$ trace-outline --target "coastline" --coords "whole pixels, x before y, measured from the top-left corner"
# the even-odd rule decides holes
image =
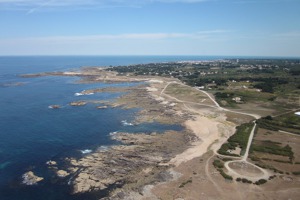
[[[223,113],[213,114],[216,110],[211,107],[211,102],[207,102],[207,108],[204,104],[201,110],[197,107],[192,108],[192,104],[187,107],[187,103],[169,95],[163,95],[166,88],[172,83],[180,83],[178,79],[145,76],[135,77],[131,77],[130,75],[120,76],[116,73],[92,67],[94,68],[84,68],[77,72],[54,72],[37,74],[23,75],[23,77],[56,76],[77,76],[81,78],[80,83],[109,82],[140,82],[144,83],[138,86],[123,88],[105,88],[83,91],[82,94],[87,94],[103,92],[127,92],[123,95],[112,102],[102,102],[104,106],[128,108],[137,108],[141,109],[135,118],[134,124],[155,122],[169,124],[180,124],[185,127],[183,131],[178,132],[170,131],[160,134],[152,133],[150,135],[140,134],[116,133],[111,138],[118,141],[122,144],[117,146],[113,146],[106,151],[98,151],[88,154],[77,160],[72,158],[65,158],[70,164],[69,168],[63,170],[70,174],[74,194],[100,190],[104,190],[111,187],[115,188],[110,194],[111,197],[122,194],[123,197],[128,197],[145,188],[153,187],[160,183],[172,180],[174,178],[170,172],[175,168],[193,159],[201,156],[210,150],[216,150],[234,131],[234,123],[228,123]],[[144,177],[143,181],[139,182],[140,177]],[[147,194],[152,194],[149,190]]]
[[[219,159],[229,163],[237,158],[220,155],[217,151],[228,138],[235,133],[235,127],[259,117],[259,116],[251,112],[222,108],[209,93],[187,85],[174,78],[169,78],[158,76],[134,75],[129,73],[125,74],[111,71],[107,68],[84,68],[76,72],[63,72],[32,74],[28,77],[49,76],[76,76],[81,78],[77,83],[95,83],[99,82],[112,83],[127,83],[137,82],[141,84],[120,88],[99,88],[83,91],[79,94],[86,95],[104,92],[120,92],[124,94],[113,101],[91,101],[87,103],[101,104],[100,109],[119,107],[123,109],[137,108],[138,112],[133,121],[123,123],[134,126],[144,123],[179,124],[185,128],[180,131],[166,131],[162,133],[151,132],[146,134],[142,132],[138,133],[117,132],[111,135],[112,140],[118,141],[119,145],[115,145],[104,151],[100,149],[77,159],[73,158],[65,158],[68,167],[56,170],[69,174],[65,179],[71,185],[73,194],[79,195],[92,192],[103,191],[108,195],[100,199],[108,200],[127,199],[139,200],[160,199],[199,199],[200,195],[204,199],[250,199],[254,196],[264,200],[266,195],[272,197],[286,197],[286,191],[295,191],[283,182],[291,180],[283,176],[275,179],[284,185],[283,189],[277,192],[275,196],[272,193],[277,186],[275,183],[270,183],[265,186],[238,184],[231,176],[231,180],[225,178],[215,166],[214,162]],[[226,173],[230,172],[226,165]],[[293,196],[297,195],[296,191]]]

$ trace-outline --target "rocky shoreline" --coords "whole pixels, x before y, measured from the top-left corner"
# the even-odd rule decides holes
[[[146,184],[162,181],[160,176],[170,167],[168,163],[172,157],[185,150],[188,143],[188,135],[191,134],[186,132],[182,133],[171,131],[163,134],[143,134],[117,133],[111,138],[122,143],[122,145],[112,146],[108,151],[97,151],[86,156],[78,160],[71,158],[65,158],[70,164],[68,171],[76,175],[72,182],[74,194],[107,189],[112,186],[122,186],[122,189],[117,189],[114,193],[120,190],[131,191],[138,191]]]
[[[66,160],[69,164],[69,168],[64,170],[70,173],[73,194],[79,194],[89,192],[111,190],[108,199],[123,199],[132,192],[141,193],[146,185],[162,182],[172,178],[168,170],[173,166],[169,164],[170,160],[190,147],[195,137],[193,133],[187,130],[184,130],[179,132],[171,131],[159,134],[155,133],[147,134],[141,133],[137,134],[125,133],[116,133],[111,136],[113,140],[120,142],[120,145],[111,147],[106,151],[100,150],[89,154],[80,159],[68,158]],[[134,124],[157,122],[167,124],[182,124],[187,120],[193,118],[188,112],[178,112],[181,108],[171,103],[166,103],[163,98],[159,98],[158,94],[149,93],[149,84],[145,84],[123,89],[127,92],[119,98],[112,102],[103,103],[105,107],[122,107],[123,109],[134,108],[139,108],[140,110],[136,116]],[[114,88],[94,90],[92,92],[112,92],[121,90]]]
[[[47,76],[64,76],[75,77],[79,77],[82,79],[77,82],[80,83],[87,83],[104,82],[108,83],[129,82],[140,82],[149,80],[146,78],[138,78],[127,76],[120,76],[117,72],[106,70],[106,68],[104,67],[82,67],[81,69],[76,71],[63,72],[57,71],[59,72],[46,72],[34,74],[24,74],[20,76],[26,78],[31,78]]]
[[[133,192],[141,193],[145,185],[161,182],[173,177],[168,171],[173,165],[169,164],[170,160],[187,149],[195,139],[194,134],[188,130],[178,131],[168,131],[164,133],[153,133],[149,134],[141,133],[136,134],[126,133],[115,133],[111,135],[111,138],[121,143],[120,145],[110,147],[107,151],[98,150],[85,156],[80,159],[68,158],[66,160],[69,164],[69,168],[65,170],[73,176],[71,184],[73,188],[73,193],[78,194],[88,192],[105,190],[109,188],[115,188],[110,194],[111,198],[121,196],[123,197]],[[135,119],[134,124],[156,122],[168,124],[182,124],[187,120],[193,117],[187,113],[178,113],[178,107],[165,103],[154,94],[150,94],[147,88],[148,84],[124,89],[128,92],[112,102],[102,102],[106,106],[113,107],[118,106],[124,109],[133,108],[137,108],[141,109]],[[106,92],[119,90],[117,88],[100,89]]]
[[[58,178],[65,178],[66,182],[72,186],[72,194],[79,194],[98,191],[107,191],[109,188],[110,194],[104,199],[125,199],[134,193],[141,195],[150,191],[148,187],[174,178],[174,173],[169,172],[174,166],[170,161],[190,148],[196,141],[200,141],[193,131],[187,128],[181,131],[169,131],[162,133],[154,133],[149,134],[141,133],[115,133],[111,136],[113,140],[118,141],[120,145],[112,146],[107,150],[104,151],[100,149],[86,155],[79,159],[71,158],[66,158],[67,167],[59,168],[55,168],[56,173]],[[133,124],[148,123],[154,122],[164,124],[182,124],[184,127],[186,121],[195,119],[194,114],[183,108],[184,105],[169,100],[163,97],[161,93],[169,81],[177,81],[165,78],[161,79],[150,77],[133,78],[129,76],[117,76],[116,72],[111,72],[100,69],[92,68],[90,69],[86,68],[82,73],[72,72],[68,73],[64,72],[60,73],[43,73],[35,76],[53,75],[62,76],[79,76],[83,78],[80,82],[98,81],[111,82],[122,82],[143,81],[146,83],[131,87],[121,88],[104,88],[88,90],[81,92],[85,94],[104,92],[126,92],[121,97],[109,102],[90,102],[101,105],[95,107],[95,109],[102,109],[110,107],[120,107],[124,109],[138,108],[140,110],[135,117]],[[87,103],[78,101],[69,104],[73,106],[82,106]],[[29,75],[29,77],[34,77],[34,75]]]

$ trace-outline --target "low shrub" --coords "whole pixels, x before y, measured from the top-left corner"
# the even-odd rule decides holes
[[[256,185],[261,185],[266,183],[268,181],[264,179],[261,179],[255,182]]]

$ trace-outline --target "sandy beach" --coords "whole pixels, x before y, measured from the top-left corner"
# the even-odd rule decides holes
[[[182,153],[178,155],[170,161],[170,164],[174,164],[176,166],[180,165],[180,164],[201,156],[205,153],[210,150],[214,151],[218,149],[221,138],[227,137],[233,133],[232,131],[233,127],[226,125],[219,121],[221,117],[217,118],[210,118],[203,116],[198,115],[192,120],[188,120],[184,123],[186,127],[190,130],[197,136],[198,140],[192,143],[192,146]]]

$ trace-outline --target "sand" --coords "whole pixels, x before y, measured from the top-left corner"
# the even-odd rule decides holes
[[[199,139],[200,140],[196,141],[192,144],[193,146],[182,153],[178,155],[170,161],[170,164],[174,164],[176,166],[180,165],[181,163],[186,162],[193,159],[194,158],[202,156],[205,153],[209,150],[209,148],[214,142],[219,140],[221,136],[219,126],[223,125],[222,124],[216,120],[207,118],[207,117],[202,116],[198,116],[193,120],[188,120],[185,122],[185,126],[195,134]]]

